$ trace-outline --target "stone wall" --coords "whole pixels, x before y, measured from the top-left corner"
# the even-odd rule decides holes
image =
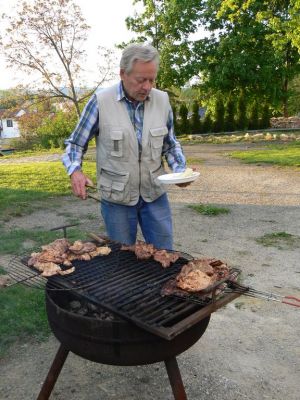
[[[299,128],[300,130],[300,117],[294,116],[292,117],[286,117],[288,118],[283,117],[271,118],[270,121],[271,128],[278,129],[297,128]]]

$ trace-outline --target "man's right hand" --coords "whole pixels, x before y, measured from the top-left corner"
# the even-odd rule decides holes
[[[87,198],[86,186],[89,185],[94,185],[92,181],[85,175],[84,175],[82,171],[77,170],[72,173],[71,178],[71,182],[73,193],[77,196],[83,199]]]

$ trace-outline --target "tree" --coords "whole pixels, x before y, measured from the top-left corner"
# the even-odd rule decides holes
[[[247,109],[244,91],[242,90],[239,95],[238,98],[237,104],[236,121],[236,125],[237,129],[243,130],[246,129],[248,123],[247,120],[247,115],[246,111]]]
[[[223,132],[224,130],[224,112],[225,112],[223,100],[222,100],[219,95],[216,100],[215,107],[215,117],[214,124],[213,128],[214,132]]]
[[[105,67],[100,68],[98,80],[89,91],[83,91],[83,68],[85,56],[84,45],[89,27],[85,22],[80,9],[72,0],[35,0],[34,3],[27,1],[22,2],[15,16],[6,16],[9,22],[9,27],[6,31],[6,35],[1,40],[1,45],[5,53],[8,64],[12,67],[20,69],[29,74],[38,73],[42,80],[43,89],[39,88],[36,92],[41,100],[49,97],[66,99],[74,104],[78,115],[80,115],[80,102],[91,95],[100,84],[111,77],[112,52],[105,49],[101,49],[105,56]],[[30,86],[30,93],[34,93],[34,87]]]
[[[202,129],[203,133],[208,133],[212,131],[212,120],[211,113],[208,111],[207,111],[204,118],[203,125]]]
[[[191,127],[191,131],[193,134],[197,134],[201,133],[201,124],[199,112],[199,102],[194,100],[192,110]]]
[[[298,32],[300,27],[296,28],[296,20],[299,25],[299,17],[300,5],[299,0],[252,0],[244,2],[237,0],[224,0],[220,2],[207,1],[214,10],[220,27],[223,31],[220,36],[227,45],[227,51],[232,51],[236,56],[232,60],[236,59],[236,68],[231,68],[233,74],[237,74],[239,78],[243,76],[241,69],[243,56],[248,60],[245,70],[247,83],[254,72],[259,86],[255,91],[255,81],[251,79],[252,83],[252,92],[270,100],[275,104],[279,102],[284,116],[288,116],[289,83],[300,71],[299,39],[294,31]],[[242,51],[244,46],[243,42],[248,43],[247,51]],[[223,73],[219,79],[226,78]],[[232,46],[228,48],[228,39]],[[212,25],[216,25],[213,20]]]
[[[199,14],[202,7],[202,2],[198,0],[134,0],[133,4],[143,3],[144,9],[140,14],[136,13],[133,17],[128,17],[126,20],[127,28],[137,34],[136,41],[149,42],[160,52],[160,70],[157,79],[157,86],[161,88],[167,88],[173,86],[182,86],[191,78],[198,73],[198,67],[195,62],[195,58],[192,49],[192,42],[189,38],[189,34],[197,32],[199,25]],[[119,47],[124,47],[127,43],[122,43]]]
[[[264,104],[262,109],[262,113],[261,118],[259,121],[259,126],[261,129],[265,129],[270,127],[270,113],[269,106],[268,104]]]
[[[179,109],[180,123],[180,133],[183,134],[187,134],[189,130],[189,122],[187,117],[188,115],[188,109],[186,105],[185,103],[181,104]]]
[[[231,132],[235,130],[235,122],[234,118],[235,114],[235,104],[234,100],[232,96],[230,96],[227,101],[225,111],[224,125],[225,129],[227,132]]]
[[[248,128],[252,130],[258,129],[259,127],[258,109],[258,106],[257,101],[254,101],[250,108],[249,113],[249,123]]]

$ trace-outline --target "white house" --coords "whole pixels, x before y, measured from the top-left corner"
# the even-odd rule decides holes
[[[20,132],[18,126],[18,121],[17,123],[18,118],[25,114],[25,111],[22,109],[16,112],[11,112],[8,110],[0,110],[0,138],[3,139],[7,139],[20,137]]]

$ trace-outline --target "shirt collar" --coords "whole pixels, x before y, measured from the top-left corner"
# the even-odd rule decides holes
[[[132,103],[132,101],[127,98],[123,85],[122,81],[120,81],[118,87],[117,97],[117,101],[120,101],[124,99],[129,102]],[[146,100],[150,100],[151,98],[151,92],[146,99]]]

